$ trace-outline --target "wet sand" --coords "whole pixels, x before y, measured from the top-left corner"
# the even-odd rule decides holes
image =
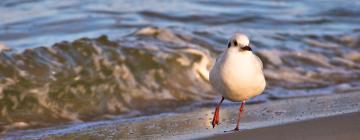
[[[224,134],[217,135],[212,137],[203,138],[203,139],[214,140],[233,140],[237,139],[246,140],[304,140],[354,140],[360,138],[360,113],[358,112],[356,113],[352,113],[328,117],[299,122],[286,124],[277,126],[268,127],[242,131],[240,132],[235,132]]]
[[[324,96],[317,96],[298,98],[248,105],[245,110],[240,128],[243,131],[239,133],[223,133],[226,131],[233,129],[235,126],[238,104],[225,102],[220,113],[220,125],[214,129],[210,125],[215,103],[196,108],[192,111],[181,113],[169,113],[132,119],[121,119],[106,121],[79,123],[43,129],[20,131],[8,133],[2,136],[5,139],[192,139],[207,138],[216,139],[224,138],[224,139],[241,137],[255,139],[271,138],[278,139],[324,139],[338,138],[345,139],[360,136],[354,132],[359,131],[360,93],[339,94]]]

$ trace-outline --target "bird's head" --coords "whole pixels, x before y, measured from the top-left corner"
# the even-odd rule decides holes
[[[245,51],[252,51],[251,47],[249,45],[249,38],[245,35],[240,33],[236,33],[236,34],[232,36],[228,43],[228,50],[232,50]]]

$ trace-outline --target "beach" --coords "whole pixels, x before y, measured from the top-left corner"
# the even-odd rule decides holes
[[[123,120],[102,121],[72,124],[44,129],[20,131],[8,134],[3,136],[4,139],[100,139],[229,139],[233,139],[241,137],[248,138],[265,139],[318,139],[327,138],[331,139],[342,138],[346,139],[358,136],[359,125],[360,98],[359,93],[350,93],[348,94],[338,94],[326,96],[296,98],[266,103],[249,105],[246,109],[240,126],[241,132],[225,132],[233,129],[238,106],[233,104],[225,103],[220,115],[220,124],[217,128],[212,128],[210,122],[212,117],[213,105],[201,107],[189,112],[177,113],[167,113],[146,117],[141,117],[133,119]]]
[[[246,140],[354,140],[360,138],[360,111],[355,113],[348,113],[339,115],[320,118],[298,122],[269,127],[253,129],[254,130],[245,130],[240,132],[221,134],[215,136],[203,138],[203,139],[214,140],[233,140],[237,139]]]
[[[355,136],[353,132],[358,130],[354,124],[346,120],[356,120],[360,99],[360,36],[359,15],[360,2],[337,0],[328,2],[304,0],[300,1],[266,1],[262,0],[242,1],[193,0],[173,1],[154,0],[150,2],[141,0],[109,0],[105,1],[95,0],[50,1],[46,0],[1,0],[0,8],[0,139],[209,139],[243,137],[255,138],[263,136],[276,139],[280,136],[287,138],[298,133],[300,139],[332,139],[324,136],[345,139]],[[238,32],[249,37],[251,51],[262,61],[262,69],[266,82],[266,87],[262,94],[248,100],[241,124],[241,133],[223,133],[234,128],[240,103],[224,101],[220,114],[220,125],[213,129],[211,123],[215,107],[222,96],[210,85],[209,72],[221,53],[228,49],[229,39]],[[270,135],[281,131],[284,135]],[[330,127],[319,129],[325,124]]]

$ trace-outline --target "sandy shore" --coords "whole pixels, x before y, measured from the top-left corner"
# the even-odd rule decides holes
[[[321,118],[305,121],[269,127],[255,129],[251,130],[247,130],[239,132],[235,132],[223,134],[220,134],[215,136],[203,138],[203,139],[216,140],[233,140],[237,139],[246,140],[351,140],[360,139],[360,113],[359,112],[355,113],[344,114],[335,116]]]
[[[239,133],[223,133],[234,128],[238,108],[238,104],[225,102],[220,114],[220,125],[214,129],[210,125],[211,120],[215,103],[213,103],[196,108],[192,111],[184,113],[169,113],[132,119],[121,119],[104,121],[81,123],[72,124],[48,128],[13,132],[0,136],[3,139],[197,139],[201,138],[218,139],[238,138],[244,139],[248,138],[255,139],[318,139],[347,139],[360,136],[354,132],[359,132],[360,114],[355,112],[360,112],[360,93],[350,93],[346,94],[336,94],[327,96],[323,96],[296,98],[250,105],[246,107],[240,128],[242,131]]]

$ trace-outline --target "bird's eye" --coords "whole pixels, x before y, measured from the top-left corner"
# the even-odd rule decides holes
[[[228,49],[231,45],[230,41],[228,44]]]
[[[234,42],[234,46],[237,46],[238,44],[236,40],[234,40],[233,44]]]

